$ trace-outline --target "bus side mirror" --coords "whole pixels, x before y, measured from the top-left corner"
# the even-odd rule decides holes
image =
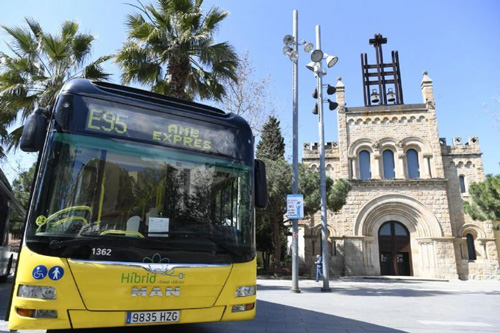
[[[48,110],[42,108],[38,108],[28,119],[24,126],[20,142],[20,147],[22,151],[27,152],[36,152],[41,150],[43,146],[45,140],[48,120],[44,113]]]
[[[258,208],[266,208],[268,200],[268,196],[266,176],[266,170],[264,162],[256,159],[254,162],[254,168],[255,172],[254,176],[255,182],[255,206]]]

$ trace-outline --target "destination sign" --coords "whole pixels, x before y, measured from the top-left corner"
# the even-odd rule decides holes
[[[139,109],[135,110],[128,110],[95,104],[88,104],[88,111],[85,126],[85,130],[103,134],[135,139],[172,146],[186,148],[215,153],[230,154],[235,150],[236,138],[234,129],[229,129],[209,124],[205,125],[199,121],[182,118],[174,115],[148,111],[147,113],[143,112]]]

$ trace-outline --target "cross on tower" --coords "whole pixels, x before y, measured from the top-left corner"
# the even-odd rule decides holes
[[[382,45],[387,43],[387,38],[384,37],[380,34],[375,34],[373,39],[370,39],[369,42],[370,45],[374,45],[375,47],[376,48]]]
[[[395,104],[403,104],[403,98],[398,51],[391,51],[392,58],[392,62],[388,63],[384,63],[383,58],[382,45],[387,43],[387,39],[380,34],[375,34],[373,39],[369,39],[369,45],[374,45],[376,54],[377,64],[368,64],[367,58],[367,54],[361,54],[362,69],[363,75],[364,96],[365,106],[370,106],[374,104],[387,105],[388,103]],[[372,86],[378,86],[378,89],[372,89]]]

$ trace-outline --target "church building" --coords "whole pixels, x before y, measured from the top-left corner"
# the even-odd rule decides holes
[[[361,55],[365,106],[346,107],[345,87],[340,77],[336,85],[336,95],[338,106],[338,142],[325,143],[325,157],[326,175],[334,180],[340,178],[348,180],[352,186],[345,205],[339,213],[327,212],[330,273],[334,276],[364,276],[397,275],[446,279],[500,279],[500,269],[492,222],[472,220],[462,209],[463,202],[469,200],[468,186],[485,179],[478,137],[470,137],[466,140],[454,137],[450,143],[439,137],[432,78],[424,71],[421,83],[422,104],[404,104],[398,53],[393,50],[389,61],[384,62],[382,47],[388,40],[378,34],[369,42],[375,47],[377,63],[369,65],[366,53]],[[299,252],[303,264],[313,272],[316,254],[321,254],[321,217],[319,212],[307,220],[300,221]],[[303,162],[313,168],[319,168],[319,143],[305,143],[303,149]]]

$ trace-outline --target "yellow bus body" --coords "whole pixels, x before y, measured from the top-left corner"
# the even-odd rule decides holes
[[[224,265],[195,265],[176,268],[166,273],[152,273],[132,263],[90,262],[40,255],[24,246],[21,251],[9,319],[9,330],[30,329],[57,329],[130,326],[126,324],[127,312],[175,310],[179,310],[179,321],[174,323],[188,323],[249,320],[255,317],[256,295],[240,297],[236,297],[236,288],[243,286],[256,286],[256,261]],[[18,297],[19,285],[36,286],[47,286],[55,288],[56,299],[39,299]],[[50,279],[48,275],[41,279],[35,279],[33,275],[34,269],[41,264],[48,269],[59,266],[63,275],[57,280]],[[34,318],[26,316],[29,310],[57,310],[57,318]],[[233,305],[246,305],[249,310],[233,312]],[[172,323],[134,324],[132,325],[156,325]],[[133,287],[136,292],[134,296]]]

